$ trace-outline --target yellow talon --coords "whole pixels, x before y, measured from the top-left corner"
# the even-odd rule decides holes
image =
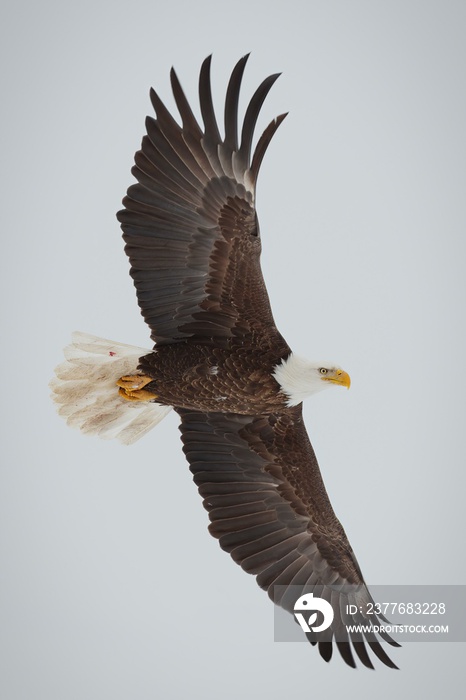
[[[156,395],[148,391],[144,390],[128,391],[122,388],[119,388],[119,395],[123,398],[129,401],[154,401],[157,397]]]
[[[155,394],[143,389],[146,385],[153,381],[153,379],[145,375],[132,375],[121,377],[116,383],[119,388],[119,394],[128,401],[151,401],[157,398]]]
[[[153,379],[145,375],[131,375],[127,376],[124,376],[119,379],[116,384],[120,387],[124,389],[133,390],[141,389],[149,383],[153,381]]]

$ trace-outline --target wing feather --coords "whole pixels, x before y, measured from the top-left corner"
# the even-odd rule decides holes
[[[243,172],[248,168],[250,160],[254,131],[261,108],[271,88],[281,74],[277,73],[270,76],[263,81],[254,94],[247,108],[242,129],[241,144],[235,162],[239,172]]]
[[[317,645],[324,660],[330,660],[335,642],[344,661],[350,666],[356,666],[353,651],[363,665],[373,668],[367,648],[386,666],[397,668],[381,645],[380,640],[398,646],[387,634],[377,635],[372,626],[379,622],[378,617],[363,615],[362,608],[372,600],[347,537],[330,504],[315,456],[305,430],[300,406],[280,414],[256,417],[216,413],[206,413],[177,409],[181,417],[181,431],[184,450],[211,521],[209,529],[220,544],[244,570],[255,575],[258,583],[279,606],[292,613],[298,596],[310,590],[330,603],[336,615],[331,627],[321,633],[311,632],[306,634],[310,642]],[[367,632],[348,631],[346,625],[366,625]],[[348,612],[350,602],[358,611],[353,615]]]
[[[172,89],[181,118],[182,116],[183,129],[191,134],[191,136],[197,140],[200,141],[203,135],[182,88],[176,73],[172,67],[170,74]]]
[[[221,148],[227,155],[238,150],[238,108],[240,89],[246,63],[249,57],[249,53],[240,59],[233,70],[229,82],[225,102],[224,122],[225,124],[225,138]]]
[[[275,326],[260,266],[261,247],[255,205],[255,186],[260,163],[271,138],[283,116],[270,125],[259,140],[251,162],[253,134],[260,108],[277,75],[267,78],[255,92],[247,109],[241,131],[241,146],[238,148],[238,105],[242,79],[247,59],[246,55],[235,66],[228,84],[224,110],[225,138],[221,138],[213,106],[210,76],[211,56],[202,63],[199,79],[199,99],[204,131],[198,123],[174,69],[170,74],[172,90],[181,120],[179,124],[155,90],[151,89],[150,98],[157,117],[146,118],[146,131],[132,171],[138,182],[130,186],[123,201],[124,209],[117,214],[122,228],[141,311],[152,332],[152,339],[160,344],[188,340],[211,342],[255,333],[269,339],[281,355],[290,351]]]

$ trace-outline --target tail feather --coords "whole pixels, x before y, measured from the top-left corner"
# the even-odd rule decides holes
[[[58,413],[66,419],[69,426],[78,428],[85,434],[95,434],[105,439],[116,438],[125,444],[131,444],[140,438],[165,417],[172,408],[152,402],[130,402],[119,396],[116,381],[122,376],[135,373],[140,357],[149,353],[147,349],[126,345],[78,332],[72,334],[72,343],[64,349],[65,362],[59,365],[55,371],[56,376],[50,383],[53,399],[58,405]]]

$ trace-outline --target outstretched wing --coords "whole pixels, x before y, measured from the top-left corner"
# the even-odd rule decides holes
[[[246,111],[239,144],[237,132],[239,92],[247,55],[237,63],[230,78],[225,101],[225,137],[221,138],[213,108],[210,78],[210,57],[205,60],[200,71],[199,92],[204,131],[198,124],[183,92],[175,72],[171,71],[172,88],[182,122],[181,127],[170,114],[156,93],[151,90],[151,98],[157,117],[146,119],[147,135],[143,138],[141,150],[136,153],[133,174],[139,182],[130,187],[123,202],[125,208],[116,215],[121,222],[140,308],[156,342],[163,343],[188,339],[203,340],[237,337],[256,332],[268,334],[273,342],[281,339],[275,327],[259,261],[261,246],[255,206],[255,187],[261,162],[271,138],[286,115],[279,116],[269,125],[259,140],[251,160],[253,134],[260,108],[278,74],[265,79],[254,94]]]
[[[205,413],[176,409],[181,417],[181,430],[185,453],[211,521],[210,533],[219,539],[220,544],[245,571],[256,575],[258,584],[267,591],[275,602],[291,612],[300,592],[312,590],[331,604],[335,615],[331,627],[323,632],[307,634],[309,641],[318,644],[321,655],[327,660],[331,659],[333,639],[347,665],[355,666],[352,648],[365,666],[373,669],[366,644],[386,666],[397,668],[383,648],[374,631],[348,632],[345,625],[369,625],[380,622],[375,615],[364,615],[364,609],[372,600],[347,537],[330,504],[313,449],[308,438],[299,406],[280,415],[253,417],[233,414]],[[381,634],[383,640],[395,646],[400,646],[387,635]],[[355,609],[359,611],[351,616],[347,611]]]

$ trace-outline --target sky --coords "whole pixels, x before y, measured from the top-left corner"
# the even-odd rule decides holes
[[[369,585],[464,584],[466,575],[463,552],[465,372],[464,298],[466,155],[466,5],[452,0],[209,1],[49,2],[5,5],[1,24],[2,82],[2,236],[1,283],[3,398],[1,427],[0,550],[0,693],[7,700],[102,700],[201,697],[205,700],[324,694],[331,698],[358,692],[358,698],[434,698],[455,692],[462,676],[465,646],[458,643],[408,643],[392,654],[401,671],[348,669],[337,656],[327,665],[309,645],[273,642],[273,606],[251,577],[244,573],[207,533],[208,519],[183,457],[174,413],[132,447],[81,436],[56,415],[47,384],[74,329],[149,348],[149,334],[139,313],[115,213],[131,180],[130,170],[150,108],[149,89],[153,85],[171,109],[169,70],[173,64],[189,98],[197,108],[197,75],[202,59],[213,52],[213,88],[218,111],[232,67],[243,54],[252,51],[243,82],[242,108],[264,76],[282,71],[263,108],[258,131],[276,115],[289,110],[263,161],[256,198],[263,245],[263,269],[278,327],[295,351],[312,359],[329,358],[350,372],[352,390],[323,392],[306,402],[305,419],[334,509],[345,528]]]

